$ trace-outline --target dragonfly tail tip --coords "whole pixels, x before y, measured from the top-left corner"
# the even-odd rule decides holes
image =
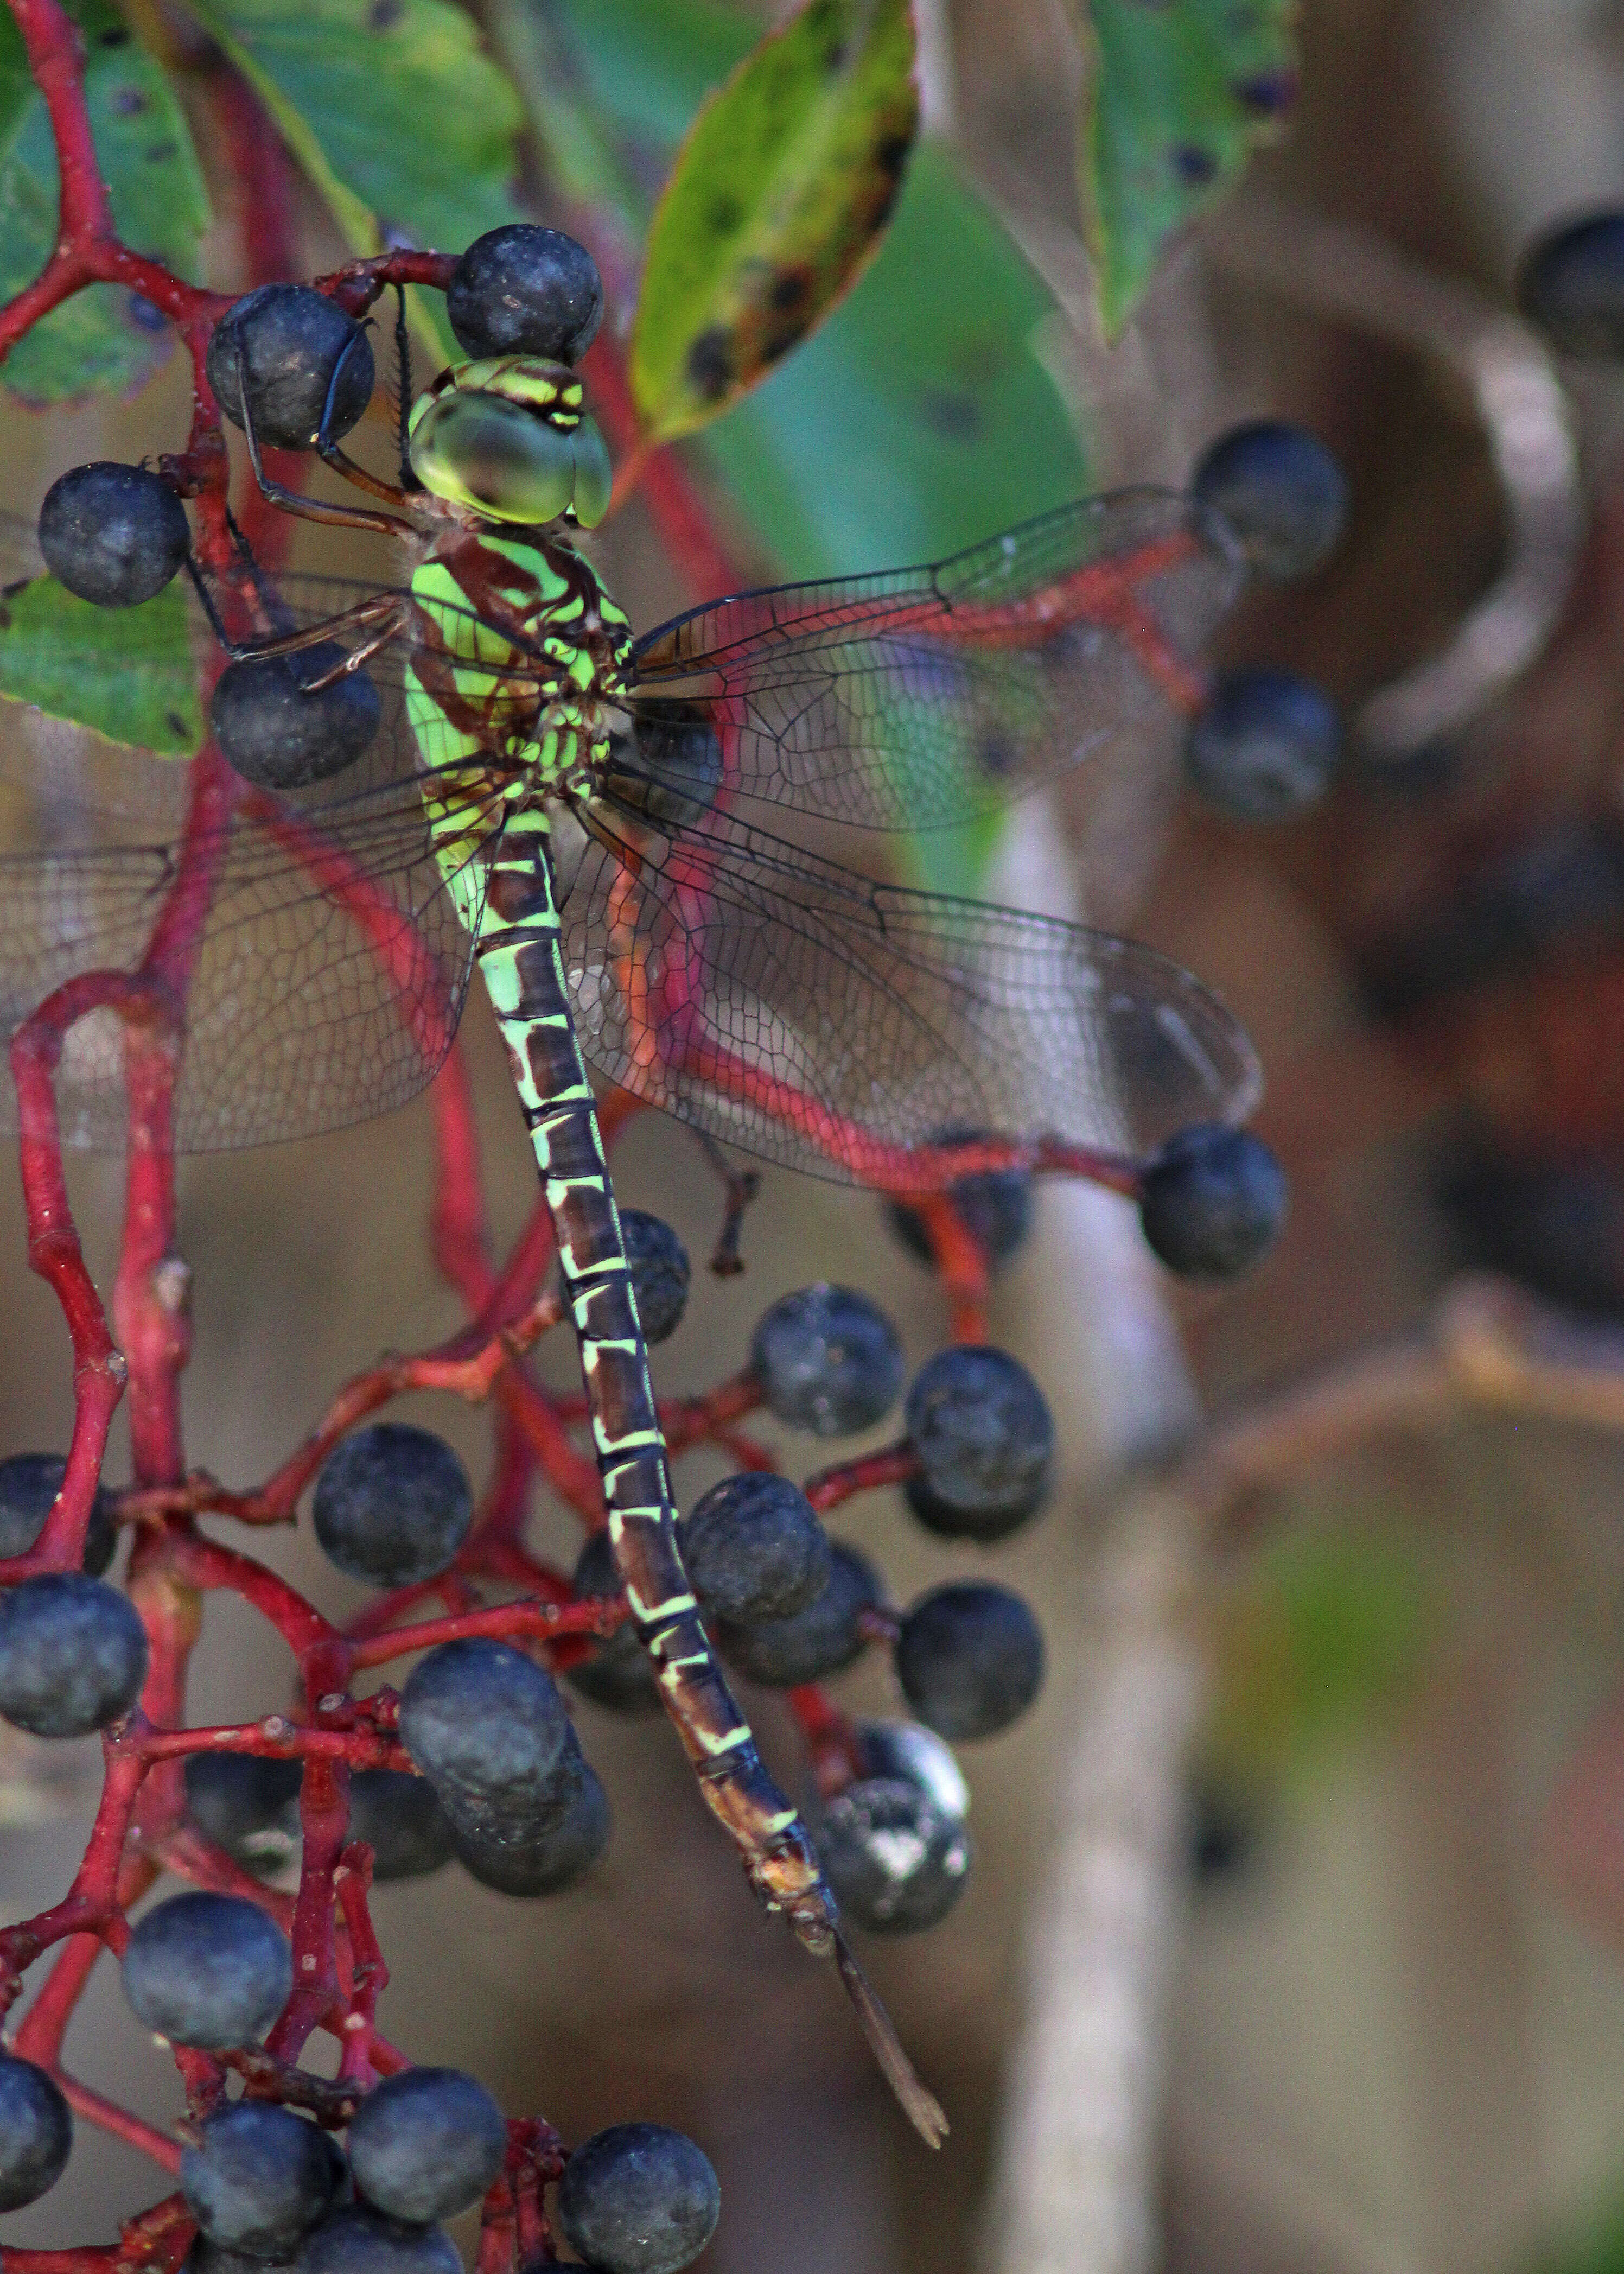
[[[840,1977],[859,2019],[868,2042],[897,2099],[925,2145],[938,2150],[950,2128],[944,2109],[917,2075],[886,2011],[842,1935],[835,1931],[834,1954]]]

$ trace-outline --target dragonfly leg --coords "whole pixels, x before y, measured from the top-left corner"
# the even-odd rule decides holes
[[[417,534],[417,523],[408,516],[312,499],[272,479],[266,471],[250,406],[244,347],[239,338],[235,350],[244,434],[256,485],[268,501],[294,515],[327,524],[364,528],[387,534],[409,536]],[[350,341],[335,365],[323,411],[322,430],[329,426],[338,378],[356,342]],[[327,448],[343,462],[337,469],[364,487],[371,486],[371,477],[365,477],[330,441]],[[396,493],[383,485],[383,494],[392,498]]]
[[[410,471],[407,450],[407,425],[410,414],[410,361],[402,362],[402,388],[397,412],[402,480],[400,487],[385,482],[361,467],[342,448],[331,432],[339,395],[339,384],[346,361],[357,344],[353,338],[335,365],[314,447],[324,462],[356,486],[392,505],[409,505],[408,490],[417,486]],[[397,350],[403,351],[405,338],[403,291],[397,287],[399,307],[396,327]]]
[[[189,556],[186,565],[213,632],[233,661],[268,659],[296,652],[361,631],[371,635],[305,691],[313,691],[357,669],[392,640],[411,619],[410,604],[395,592],[378,595],[307,627],[260,640],[244,641],[234,638],[228,630],[201,575]]]

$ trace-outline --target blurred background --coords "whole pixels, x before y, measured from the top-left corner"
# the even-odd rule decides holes
[[[891,2107],[832,1984],[757,1912],[661,1728],[577,1709],[616,1815],[608,1857],[580,1888],[543,1903],[509,1902],[448,1871],[380,1892],[387,2032],[419,2058],[475,2067],[510,2108],[542,2108],[569,2138],[635,2115],[690,2130],[717,2164],[725,2201],[709,2274],[944,2274],[952,2270],[1381,2274],[1624,2269],[1624,1434],[1432,1400],[1392,1426],[1292,1442],[1265,1491],[1204,1503],[1145,1458],[1316,1369],[1329,1382],[1418,1321],[1462,1269],[1503,1272],[1600,1335],[1624,1318],[1624,373],[1561,370],[1578,440],[1588,529],[1545,653],[1467,722],[1402,749],[1360,739],[1320,809],[1273,829],[1215,818],[1178,787],[1173,733],[1107,810],[1023,809],[989,852],[984,887],[1147,937],[1213,983],[1250,1027],[1271,1083],[1260,1123],[1292,1177],[1290,1221],[1262,1269],[1233,1291],[1181,1292],[1151,1262],[1127,1202],[1049,1188],[994,1295],[992,1334],[1034,1370],[1060,1424],[1064,1482],[1041,1525],[980,1558],[926,1538],[891,1493],[840,1511],[900,1601],[974,1562],[1039,1607],[1051,1656],[1047,1692],[1017,1732],[966,1752],[976,1859],[966,1896],[937,1931],[864,1952],[953,2134],[933,2160]],[[1509,519],[1483,412],[1446,350],[1507,301],[1519,252],[1549,218],[1624,194],[1624,12],[1609,0],[1304,0],[1296,109],[1237,203],[1177,241],[1137,321],[1108,350],[1091,317],[1071,155],[1082,59],[1057,0],[963,0],[921,11],[928,124],[1027,264],[1021,345],[1050,380],[1054,433],[1012,417],[981,535],[1084,484],[1182,479],[1204,441],[1240,418],[1281,414],[1312,425],[1348,469],[1353,514],[1335,560],[1304,586],[1250,602],[1223,636],[1222,659],[1286,664],[1323,681],[1348,713],[1432,654],[1507,568]],[[235,1483],[266,1473],[352,1371],[458,1322],[426,1254],[431,1126],[425,1105],[321,1143],[187,1164],[180,1242],[195,1275],[197,1343],[184,1399],[192,1458]],[[694,456],[747,574],[889,566],[933,551],[942,510],[876,411],[865,456],[793,420],[785,383],[816,389],[823,335]],[[766,1303],[815,1277],[860,1285],[892,1313],[915,1365],[946,1337],[943,1298],[868,1199],[773,1174],[748,1222],[743,1279],[696,1278],[687,1320],[656,1364],[661,1390],[699,1389],[739,1365]],[[11,1917],[49,1902],[71,1877],[94,1797],[94,1755],[16,1744],[4,1761],[0,1900]],[[9,502],[25,514],[65,465],[168,447],[185,419],[185,376],[173,360],[128,403],[0,414]],[[0,1345],[0,1446],[64,1445],[71,1407],[55,1306],[26,1272],[17,1193],[0,1179],[7,1330]],[[19,2244],[101,2240],[155,2190],[139,2159],[84,2127],[65,2181],[7,2227]],[[717,1190],[690,1137],[649,1116],[625,1137],[616,1186],[709,1254]],[[180,2097],[102,1968],[67,2046],[85,2080],[166,2120]],[[282,1704],[288,1668],[245,1611],[212,1601],[193,1692],[196,1719],[243,1718]],[[477,999],[465,1020],[499,1236],[524,1220],[532,1176],[493,1033]],[[640,625],[698,599],[634,504],[598,548],[607,579]],[[924,351],[911,416],[941,433],[978,415],[975,313]],[[118,1163],[84,1161],[74,1177],[91,1262],[106,1284],[119,1216]],[[255,1543],[328,1609],[353,1606],[306,1536]],[[612,54],[613,9],[535,5],[553,34]],[[485,1417],[423,1400],[408,1406],[482,1467]],[[944,247],[904,240],[914,294],[951,297]],[[757,1731],[792,1783],[800,1774],[781,1705],[755,1693]],[[899,1711],[877,1659],[838,1687],[858,1710]],[[538,1503],[534,1540],[570,1563],[569,1519]],[[301,219],[312,273],[341,257],[313,205]],[[239,215],[222,211],[209,258],[227,282]],[[739,471],[778,421],[774,479]],[[825,1449],[784,1435],[784,1465],[804,1477]],[[685,1501],[718,1472],[694,1457],[678,1473]]]

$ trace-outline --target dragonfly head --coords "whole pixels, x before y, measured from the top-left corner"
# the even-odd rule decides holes
[[[583,411],[582,381],[566,366],[520,355],[457,365],[447,370],[418,397],[410,416],[409,450],[412,468],[428,492],[488,519],[535,526],[565,517],[588,528],[601,521],[609,503],[612,473],[607,451],[596,425]]]

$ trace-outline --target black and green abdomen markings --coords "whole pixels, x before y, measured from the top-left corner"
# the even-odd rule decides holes
[[[835,1908],[797,1814],[767,1774],[706,1638],[678,1547],[668,1466],[620,1225],[586,1069],[574,1030],[545,850],[546,815],[538,805],[515,811],[490,862],[477,955],[507,1045],[552,1219],[579,1348],[612,1546],[638,1634],[656,1663],[660,1693],[713,1811],[740,1847],[753,1886],[770,1907],[786,1910],[808,1946],[827,1955]]]

